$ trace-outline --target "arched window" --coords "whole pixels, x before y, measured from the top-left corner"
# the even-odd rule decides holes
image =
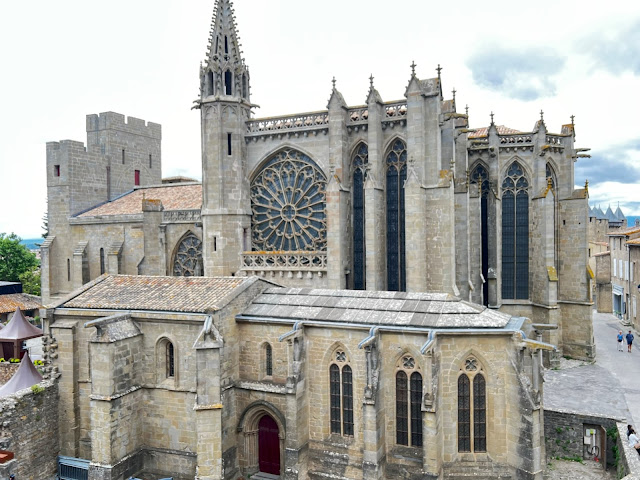
[[[488,306],[488,279],[489,259],[488,236],[488,208],[489,176],[487,170],[481,163],[473,170],[470,179],[470,183],[477,186],[481,199],[481,209],[480,213],[481,217],[481,271],[485,281],[483,284],[483,305]]]
[[[347,436],[354,436],[353,399],[353,379],[352,370],[347,361],[346,352],[339,350],[334,353],[334,360],[330,366],[329,370],[330,390],[330,425],[332,434]]]
[[[422,376],[416,369],[416,364],[414,358],[410,356],[403,356],[400,368],[396,374],[396,444],[403,445],[421,447],[423,442],[422,429],[422,414],[421,410],[422,398]]]
[[[173,378],[175,375],[175,366],[174,347],[173,343],[167,340],[166,345],[166,378]]]
[[[173,268],[172,270],[173,276],[203,276],[202,244],[201,240],[192,233],[188,232],[179,243],[175,250],[173,261]]]
[[[228,38],[225,34],[224,41],[224,53],[227,54],[229,53],[228,42]]]
[[[252,249],[258,251],[326,251],[326,240],[325,193],[327,181],[323,172],[308,156],[291,149],[285,149],[271,157],[251,182],[252,232]]]
[[[100,273],[101,275],[105,273],[105,261],[104,248],[100,248]]]
[[[366,270],[365,227],[365,204],[364,183],[367,175],[366,170],[368,162],[368,146],[362,142],[356,149],[352,162],[352,203],[353,261],[353,288],[357,290],[364,290],[366,287]]]
[[[405,204],[404,185],[406,178],[406,166],[407,154],[405,142],[398,139],[393,144],[391,149],[386,158],[386,183],[387,259],[387,289],[391,291],[406,291],[405,241]]]
[[[210,95],[208,96],[214,95],[215,84],[214,81],[214,75],[213,73],[210,69],[207,73],[207,83],[206,81],[207,95]]]
[[[264,359],[265,370],[264,368],[265,375],[269,377],[273,375],[273,366],[272,349],[271,345],[269,343],[265,344],[265,361]]]
[[[458,378],[458,452],[487,452],[486,427],[486,383],[484,375],[478,361],[473,357],[468,357],[465,362],[464,370]],[[471,380],[473,384],[473,391],[471,391]]]
[[[68,281],[71,281],[71,272],[70,259],[67,259],[67,273]]]
[[[529,231],[528,190],[529,184],[522,166],[517,162],[513,162],[509,168],[502,184],[502,299],[529,299],[528,285],[529,281]]]
[[[231,71],[230,70],[226,70],[224,74],[225,82],[225,94],[228,95],[232,95],[233,93],[233,75]]]

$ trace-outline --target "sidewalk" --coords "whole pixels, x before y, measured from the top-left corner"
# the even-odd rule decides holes
[[[631,355],[627,353],[626,340],[623,346],[624,352],[618,352],[616,338],[618,331],[622,330],[625,335],[631,327],[624,327],[614,315],[598,313],[594,311],[593,315],[594,333],[596,348],[596,364],[606,369],[612,377],[618,380],[631,415],[628,423],[640,427],[640,402],[640,335],[631,328],[635,338]]]
[[[640,336],[633,332],[638,340],[638,345],[634,345],[632,354],[627,353],[625,343],[623,352],[617,351],[617,332],[623,328],[618,319],[610,314],[601,314],[594,311],[593,317],[594,331],[594,338],[596,346],[596,364],[591,364],[575,361],[562,361],[560,370],[545,370],[544,406],[548,409],[612,418],[635,425],[636,418],[640,422],[640,347]]]

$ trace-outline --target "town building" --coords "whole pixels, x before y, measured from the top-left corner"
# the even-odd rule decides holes
[[[631,318],[630,303],[632,299],[631,295],[635,293],[637,289],[632,285],[631,272],[631,249],[628,242],[640,237],[640,227],[635,226],[622,229],[613,230],[608,234],[610,246],[610,257],[611,265],[610,270],[611,278],[612,306],[613,313],[619,318],[631,323]]]
[[[239,478],[323,479],[442,478],[512,478],[541,480],[546,462],[543,418],[541,353],[554,347],[531,338],[537,335],[528,321],[444,294],[279,287],[259,277],[176,277],[103,275],[46,310],[47,331],[53,338],[47,353],[59,375],[60,454],[88,460],[88,480],[171,477],[177,480],[235,480]]]
[[[45,302],[56,300],[103,274],[154,275],[260,276],[283,285],[377,291],[444,292],[503,312],[559,327],[544,334],[563,354],[585,359],[594,358],[587,228],[589,224],[588,187],[575,189],[574,163],[586,148],[576,148],[573,120],[552,133],[541,114],[530,131],[520,131],[490,122],[489,127],[471,128],[467,113],[458,112],[455,97],[445,98],[440,67],[434,78],[420,78],[414,63],[407,72],[408,82],[398,100],[384,100],[371,79],[364,105],[348,106],[334,81],[326,110],[254,119],[248,67],[241,55],[231,1],[219,0],[215,7],[208,52],[200,73],[200,97],[194,106],[200,111],[202,131],[202,183],[161,181],[161,126],[111,112],[87,116],[87,144],[68,140],[47,144],[47,172],[50,234],[42,246],[42,289]]]

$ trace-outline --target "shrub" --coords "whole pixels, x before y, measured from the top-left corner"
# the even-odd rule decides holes
[[[41,386],[37,384],[32,386],[31,385],[31,389],[34,394],[39,394],[45,391],[44,387],[41,387]]]

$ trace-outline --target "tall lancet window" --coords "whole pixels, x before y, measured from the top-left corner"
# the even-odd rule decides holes
[[[529,299],[529,294],[529,205],[528,189],[529,184],[522,166],[517,162],[513,162],[509,168],[502,185],[502,299]]]
[[[364,290],[366,287],[366,263],[365,259],[366,255],[365,244],[365,203],[364,184],[366,177],[366,169],[368,162],[368,148],[366,144],[362,143],[356,148],[352,163],[352,176],[353,180],[352,189],[352,202],[353,210],[352,214],[353,250],[353,288],[357,290]]]
[[[406,144],[400,139],[394,141],[391,149],[386,158],[386,201],[387,241],[387,289],[391,291],[406,291],[405,241],[405,204],[404,185],[407,173],[406,161],[407,157]]]
[[[470,183],[478,188],[481,199],[480,205],[481,241],[481,271],[484,279],[483,288],[483,304],[488,306],[488,278],[489,258],[488,239],[488,204],[487,204],[489,189],[489,176],[485,167],[480,163],[473,171],[471,175]]]

